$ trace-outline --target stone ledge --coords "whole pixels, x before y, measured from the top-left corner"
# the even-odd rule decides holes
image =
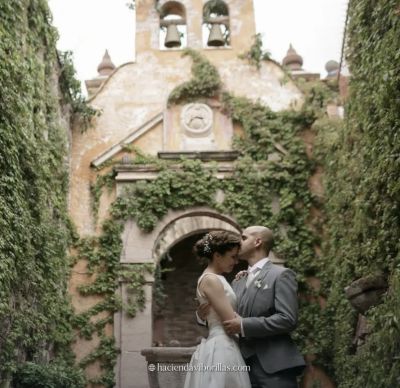
[[[117,173],[115,180],[118,182],[127,182],[141,180],[155,180],[158,176],[160,169],[157,165],[150,165],[120,164],[115,166],[115,170]],[[215,177],[219,179],[223,179],[231,176],[234,170],[234,166],[229,163],[221,164],[217,165]],[[169,170],[178,171],[182,169],[181,164],[174,164],[169,166]],[[207,168],[212,169],[212,167],[204,166]]]
[[[158,152],[158,156],[160,159],[173,160],[178,160],[182,158],[195,159],[199,159],[203,161],[233,161],[237,159],[241,154],[237,151],[175,151],[164,151]]]
[[[176,363],[181,362],[179,363],[189,362],[194,351],[195,351],[196,347],[154,347],[150,348],[146,348],[141,350],[141,354],[145,357],[147,362],[152,362],[154,363],[159,362]]]

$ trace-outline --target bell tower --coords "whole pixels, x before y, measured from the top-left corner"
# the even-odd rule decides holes
[[[229,51],[236,55],[248,49],[252,43],[255,32],[255,26],[253,0],[136,0],[136,52],[138,56],[150,51],[173,52],[188,48],[207,51]]]

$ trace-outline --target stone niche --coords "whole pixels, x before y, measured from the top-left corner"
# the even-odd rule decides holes
[[[218,102],[214,101],[207,101],[207,103],[203,102],[196,102],[183,105],[174,106],[167,109],[164,122],[163,145],[164,151],[204,151],[231,150],[232,146],[233,128],[231,119],[220,111],[220,106]]]

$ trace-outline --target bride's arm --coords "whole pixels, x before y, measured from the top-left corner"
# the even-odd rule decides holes
[[[211,306],[216,312],[222,322],[228,320],[235,318],[235,313],[225,293],[225,291],[221,282],[216,276],[206,276],[201,281],[199,286],[200,290],[207,298]]]

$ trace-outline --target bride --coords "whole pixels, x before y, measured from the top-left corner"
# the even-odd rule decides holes
[[[236,337],[226,334],[221,322],[235,318],[236,300],[236,295],[222,273],[230,273],[237,262],[241,241],[240,236],[231,232],[221,231],[214,231],[207,234],[195,244],[194,248],[197,256],[208,259],[208,265],[198,280],[196,294],[200,303],[208,302],[211,307],[207,317],[209,332],[207,339],[203,339],[194,352],[191,359],[185,381],[184,388],[250,388],[251,386],[247,368],[239,349]]]

